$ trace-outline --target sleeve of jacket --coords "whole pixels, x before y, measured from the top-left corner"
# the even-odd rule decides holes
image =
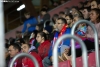
[[[23,25],[22,33],[26,33],[25,32],[27,28],[27,23],[25,21]]]
[[[32,26],[36,26],[36,25],[38,22],[36,18],[31,19],[33,20],[33,24],[30,25]]]

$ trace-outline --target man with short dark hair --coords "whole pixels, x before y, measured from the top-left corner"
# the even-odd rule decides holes
[[[42,61],[41,57],[37,54],[37,50],[32,48],[32,46],[30,49],[30,45],[27,43],[23,43],[21,47],[22,52],[27,53],[35,57],[38,62],[39,66],[39,67],[43,67],[42,62]],[[22,66],[25,67],[36,67],[33,65],[35,65],[30,58],[24,57],[22,60]]]
[[[57,27],[58,31],[58,32],[55,33],[54,36],[53,42],[50,48],[48,57],[44,58],[43,63],[44,67],[50,67],[48,66],[52,65],[53,59],[52,60],[52,55],[55,43],[58,38],[65,34],[70,34],[71,30],[67,25],[67,23],[65,19],[63,18],[58,18],[56,22]],[[61,57],[61,56],[64,51],[65,47],[68,48],[70,47],[70,39],[66,39],[62,41],[58,47],[58,52],[59,56],[58,54],[59,60],[64,61]],[[63,46],[64,46],[64,47],[63,48]]]
[[[16,56],[21,50],[20,46],[18,45],[20,44],[14,43],[10,45],[8,49],[8,51],[10,56],[9,65],[11,62],[12,58]],[[14,67],[22,67],[22,59],[20,58],[21,59],[17,59],[14,64]]]

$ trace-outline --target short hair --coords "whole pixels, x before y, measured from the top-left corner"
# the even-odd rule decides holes
[[[57,20],[61,20],[63,23],[67,24],[67,23],[66,19],[62,18],[58,18]]]
[[[66,14],[62,11],[60,11],[59,14]]]
[[[47,9],[43,8],[42,7],[41,12],[44,11],[42,12],[47,12]]]
[[[89,13],[91,11],[91,7],[84,7],[85,10],[86,8]]]
[[[20,45],[22,46],[23,44],[27,44],[29,48],[30,47],[32,46],[29,44],[29,36],[25,36],[24,39],[23,37],[24,43]]]
[[[19,53],[21,50],[20,44],[16,43],[13,43],[9,45],[10,46],[8,47],[13,46],[14,49],[18,49]]]
[[[78,7],[76,6],[72,6],[71,9],[73,9],[73,8],[77,10],[78,10]]]
[[[30,15],[30,12],[26,11],[25,10],[24,15]]]
[[[77,14],[73,15],[73,17],[83,18],[83,14],[78,10],[77,9]]]
[[[66,15],[65,17],[69,16],[69,18],[73,19],[73,15],[71,14]]]

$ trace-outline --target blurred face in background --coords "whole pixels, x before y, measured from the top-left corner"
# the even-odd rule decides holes
[[[21,49],[22,52],[27,53],[28,53],[29,49],[29,46],[26,44],[22,44]]]
[[[100,4],[98,4],[98,9],[100,9]]]
[[[60,20],[62,19],[58,19],[56,23],[58,24],[56,25],[58,30],[58,32],[59,30],[60,32],[65,24]]]
[[[17,53],[18,55],[19,50],[18,52],[18,49],[15,49],[11,44],[11,47],[10,45],[8,49],[10,57],[14,57]]]
[[[30,14],[25,14],[25,18],[27,19],[30,18]]]
[[[44,37],[40,37],[42,36],[38,33],[36,39],[38,43],[42,43],[42,42],[44,39]]]
[[[94,23],[98,22],[97,21],[98,16],[99,18],[99,14],[97,14],[93,9],[90,13],[90,20]]]
[[[36,30],[38,31],[39,30],[39,26],[36,26]]]
[[[65,18],[67,22],[68,26],[69,25],[72,23],[72,19],[68,16],[65,17]]]
[[[85,10],[84,8],[83,13],[84,19],[85,19],[89,18],[89,13],[86,8]]]
[[[91,9],[98,8],[97,2],[96,1],[92,1],[91,4]]]
[[[71,9],[71,14],[74,15],[75,14],[77,10],[74,8]]]

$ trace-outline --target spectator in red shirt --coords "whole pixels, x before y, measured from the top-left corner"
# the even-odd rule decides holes
[[[21,49],[19,45],[16,43],[14,43],[10,45],[8,49],[10,57],[10,59],[8,63],[6,64],[10,64],[13,57],[19,53]],[[22,58],[18,59],[15,61],[15,62],[13,67],[22,67]]]
[[[37,41],[40,45],[38,48],[38,53],[41,57],[43,60],[47,55],[48,57],[48,54],[50,46],[50,42],[47,38],[46,34],[43,32],[38,32],[36,39]]]
[[[43,67],[42,62],[42,60],[40,56],[38,55],[36,50],[34,49],[30,49],[30,46],[28,42],[30,42],[28,41],[27,42],[22,44],[22,47],[21,45],[22,52],[27,53],[28,53],[36,58],[37,62],[38,60],[39,67]],[[29,58],[25,57],[22,59],[22,66],[25,67],[35,67],[34,62],[31,62],[33,61]],[[25,39],[27,40],[29,39]]]

